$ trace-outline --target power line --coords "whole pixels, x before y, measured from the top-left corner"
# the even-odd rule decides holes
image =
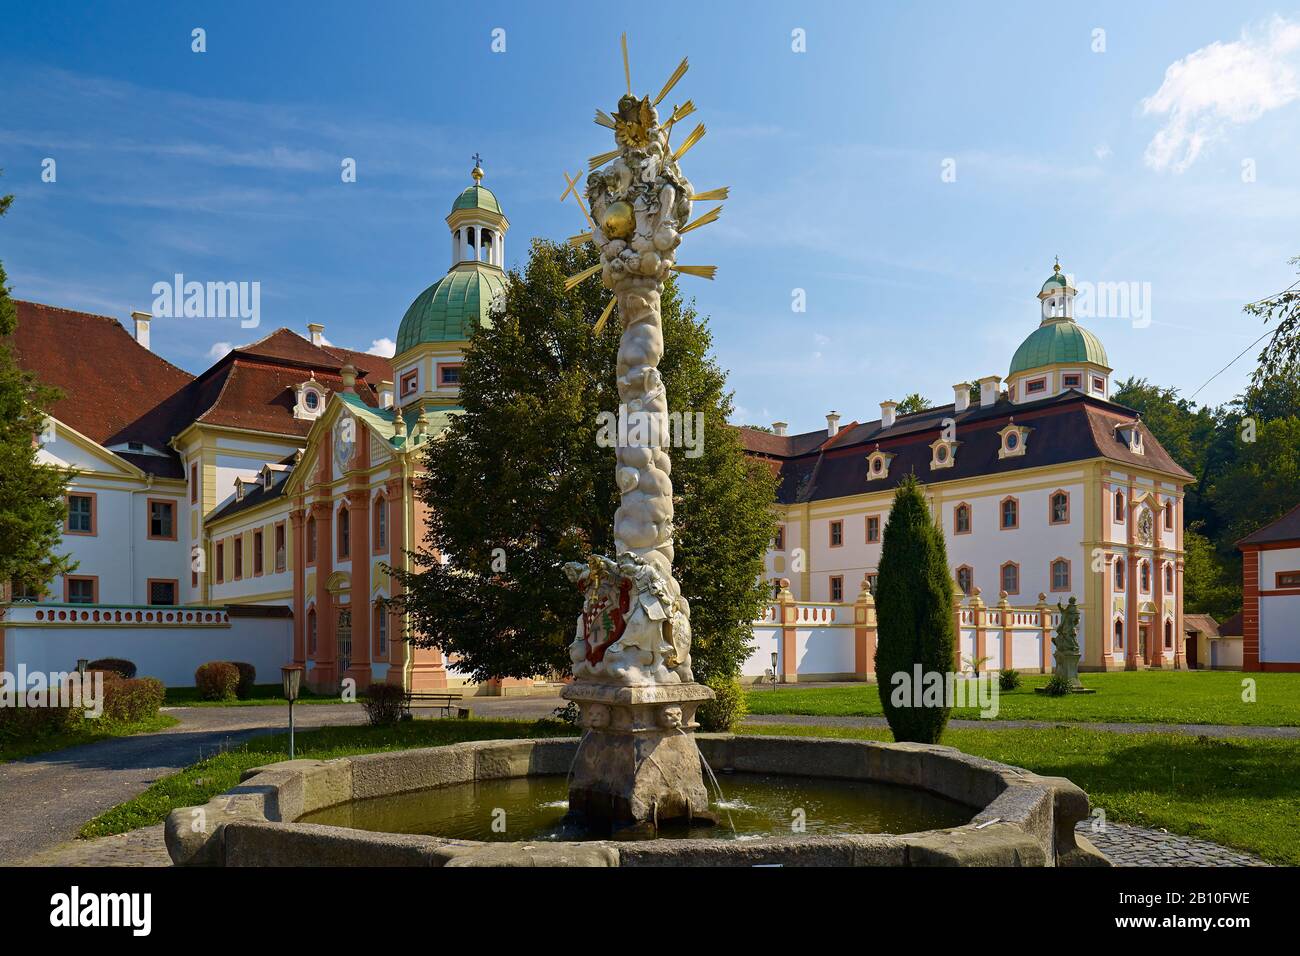
[[[1243,356],[1257,345],[1264,338],[1272,334],[1276,330],[1270,329],[1264,333],[1226,365],[1212,376],[1189,397],[1189,401],[1193,400],[1199,392],[1209,385],[1212,381],[1229,368]]]

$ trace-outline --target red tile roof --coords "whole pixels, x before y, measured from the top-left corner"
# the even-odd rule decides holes
[[[178,398],[194,377],[136,343],[132,334],[113,318],[16,299],[17,327],[11,341],[18,365],[36,374],[43,383],[59,388],[63,395],[51,406],[50,415],[104,446],[137,440],[164,452],[178,417],[183,417]],[[179,473],[178,463],[153,456],[132,456],[131,460],[152,473]]]
[[[196,378],[139,345],[115,318],[17,300],[17,329],[12,340],[18,363],[64,394],[50,409],[51,415],[104,446],[137,440],[169,455],[122,454],[124,458],[156,476],[184,477],[178,458],[167,442],[195,421],[305,438],[312,421],[293,418],[294,387],[313,376],[329,391],[342,390],[341,368],[350,363],[358,370],[357,392],[368,405],[378,406],[378,382],[394,380],[391,362],[383,357],[330,346],[317,346],[289,329],[278,329],[254,343],[233,350]]]

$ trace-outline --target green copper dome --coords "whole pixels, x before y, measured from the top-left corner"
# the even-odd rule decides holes
[[[1050,292],[1066,287],[1066,281],[1064,276],[1058,272],[1054,274],[1045,281],[1041,290],[1043,292]]]
[[[472,266],[455,269],[421,293],[406,311],[399,328],[396,346],[397,355],[419,344],[466,340],[479,323],[488,321],[492,300],[505,291],[506,277],[500,270],[492,267]]]
[[[1109,368],[1106,353],[1098,337],[1072,321],[1062,320],[1042,325],[1027,337],[1016,351],[1012,360],[1009,376],[1032,369],[1049,365],[1090,363]]]
[[[503,215],[499,202],[491,190],[476,183],[476,184],[466,188],[457,198],[453,204],[452,211],[482,209],[499,215]]]

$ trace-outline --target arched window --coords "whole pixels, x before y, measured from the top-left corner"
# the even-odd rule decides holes
[[[957,584],[962,593],[968,596],[972,593],[973,587],[973,570],[968,566],[962,566],[957,569],[956,576]]]
[[[317,652],[317,618],[314,606],[308,613],[307,618],[307,650],[308,654],[314,656]]]
[[[1124,626],[1122,620],[1116,620],[1114,623],[1114,646],[1117,648],[1122,648],[1124,644]]]
[[[1144,559],[1140,564],[1139,568],[1140,580],[1140,588],[1143,593],[1148,593],[1151,588],[1151,574],[1150,563]]]
[[[1167,563],[1164,567],[1165,589],[1166,593],[1172,593],[1173,589],[1173,566]]]
[[[1019,594],[1019,565],[1013,562],[1007,562],[1001,566],[1001,590],[1006,592],[1009,595]]]
[[[1004,530],[1014,529],[1018,528],[1018,500],[1013,497],[1009,497],[1002,500],[1000,508],[1000,528]]]
[[[308,564],[314,564],[316,560],[317,540],[316,521],[314,516],[308,516],[306,524],[306,560]]]
[[[1050,569],[1052,591],[1070,591],[1070,562],[1062,557],[1052,561]]]
[[[345,503],[339,510],[337,522],[338,530],[338,555],[341,560],[350,556],[350,511]]]
[[[1116,491],[1114,501],[1114,520],[1120,523],[1124,523],[1126,514],[1125,503],[1125,497],[1123,491]]]
[[[1121,558],[1116,557],[1114,568],[1114,582],[1115,590],[1122,591],[1125,589],[1125,561]]]
[[[387,529],[388,519],[388,510],[386,498],[381,495],[374,501],[373,533],[374,547],[377,552],[382,552],[388,549]]]
[[[1165,526],[1166,530],[1173,530],[1174,526],[1174,507],[1172,501],[1166,501],[1164,508],[1165,516]]]
[[[963,503],[956,506],[954,514],[954,533],[959,534],[965,534],[971,532],[971,510],[969,505]]]
[[[1166,620],[1164,626],[1164,646],[1168,649],[1172,648],[1173,644],[1173,626],[1171,621]]]

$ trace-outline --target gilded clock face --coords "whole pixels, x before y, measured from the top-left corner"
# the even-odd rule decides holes
[[[334,453],[336,461],[340,468],[345,468],[352,459],[356,445],[356,421],[350,416],[344,416],[336,423],[334,431]]]
[[[1149,510],[1143,510],[1140,515],[1138,523],[1138,530],[1140,541],[1144,544],[1151,544],[1153,533],[1153,518]]]

